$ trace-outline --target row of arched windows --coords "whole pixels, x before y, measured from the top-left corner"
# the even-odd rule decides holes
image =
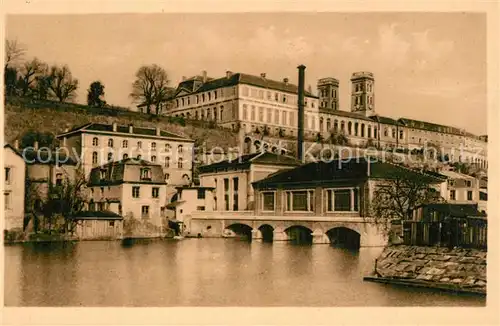
[[[99,145],[99,139],[96,137],[94,137],[92,142],[94,147],[100,146]],[[109,138],[108,141],[108,147],[114,147],[114,142],[113,138]],[[122,148],[128,148],[128,140],[123,140],[122,143]],[[156,150],[157,148],[157,143],[155,142],[151,142],[151,150]],[[171,150],[171,145],[167,143],[164,148],[167,153]],[[183,145],[178,145],[177,149],[179,154],[183,152]],[[136,148],[141,149],[142,149],[142,141],[137,141],[137,143]]]
[[[93,152],[92,155],[92,164],[95,165],[99,163],[99,159],[98,152]],[[164,165],[167,169],[171,167],[171,158],[169,157],[165,157],[164,161]],[[177,168],[181,169],[184,168],[184,162],[183,158],[178,158],[177,161]],[[107,157],[107,161],[109,162],[113,160],[113,154],[108,152]],[[157,158],[154,154],[150,160],[153,164],[157,162]],[[129,155],[125,153],[122,157],[122,160],[128,159]],[[139,155],[135,158],[139,160],[143,157]]]
[[[203,109],[197,110],[195,110],[193,114],[190,112],[177,114],[174,116],[179,117],[179,116],[188,120],[211,120],[220,121],[224,120],[224,106],[220,106],[219,110],[216,107],[212,108]]]

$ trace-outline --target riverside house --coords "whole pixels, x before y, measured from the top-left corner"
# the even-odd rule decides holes
[[[141,159],[127,158],[123,160],[109,163],[92,169],[90,175],[88,184],[89,192],[89,211],[109,211],[124,217],[126,219],[136,219],[147,222],[159,227],[166,226],[165,208],[166,204],[167,188],[167,184],[163,176],[163,170],[161,165],[152,163]]]
[[[21,154],[13,146],[6,144],[3,149],[4,179],[4,205],[5,219],[4,230],[21,229],[23,228],[25,209],[24,211],[25,201],[25,185],[26,167],[25,162]]]

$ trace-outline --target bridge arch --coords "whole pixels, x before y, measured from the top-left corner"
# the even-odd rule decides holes
[[[287,236],[288,240],[295,244],[312,244],[313,240],[313,234],[312,236],[313,231],[309,228],[301,225],[292,225],[284,230],[284,231]]]
[[[358,231],[348,227],[344,226],[340,226],[329,229],[326,233],[332,246],[351,249],[359,249],[361,241],[361,235]]]
[[[273,242],[274,234],[274,229],[271,225],[267,224],[262,224],[258,229],[261,233],[263,242]]]
[[[232,236],[244,239],[250,241],[251,241],[252,237],[252,227],[248,225],[241,223],[234,223],[225,227],[225,231],[229,230],[229,234]]]

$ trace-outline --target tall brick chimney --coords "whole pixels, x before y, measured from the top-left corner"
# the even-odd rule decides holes
[[[303,142],[304,144],[304,100],[305,88],[304,90],[305,84],[305,70],[306,68],[303,64],[298,67],[298,126],[297,149],[297,156],[298,160],[303,161],[304,157],[303,153],[304,149]]]

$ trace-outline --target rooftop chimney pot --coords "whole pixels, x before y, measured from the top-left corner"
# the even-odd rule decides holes
[[[129,133],[133,133],[133,125],[131,124],[129,124]]]
[[[202,73],[203,81],[203,83],[206,83],[207,81],[207,71],[204,70]]]
[[[156,127],[156,135],[159,136],[161,135],[161,131],[159,127]]]
[[[284,78],[283,80],[286,86],[287,84],[288,86],[289,79],[288,78]]]
[[[112,128],[113,132],[116,132],[117,130],[117,123],[115,122],[112,123]]]
[[[232,76],[232,72],[230,71],[226,71],[226,76],[228,79]]]

